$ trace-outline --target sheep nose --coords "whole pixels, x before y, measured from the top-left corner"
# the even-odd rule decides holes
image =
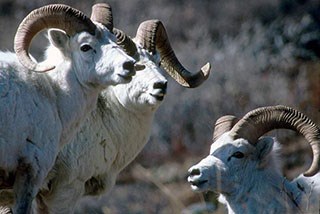
[[[167,86],[167,81],[157,81],[159,82],[155,82],[153,85],[153,88],[156,89],[160,89],[163,94],[166,94]]]
[[[200,169],[198,168],[191,168],[189,171],[189,176],[196,176],[201,174]]]
[[[123,63],[123,69],[129,70],[131,70],[129,71],[134,70],[134,63],[136,62],[129,60],[131,61],[127,61]]]

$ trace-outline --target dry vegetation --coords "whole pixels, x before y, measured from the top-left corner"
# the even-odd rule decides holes
[[[212,125],[219,116],[226,114],[234,114],[240,117],[248,111],[259,106],[282,104],[294,107],[305,113],[320,125],[320,4],[314,0],[245,0],[241,1],[235,0],[174,0],[151,1],[143,0],[108,0],[113,7],[115,26],[134,36],[139,23],[145,20],[157,18],[163,21],[166,27],[172,44],[180,60],[191,70],[195,70],[208,61],[213,65],[212,73],[208,81],[197,89],[187,90],[169,81],[168,95],[156,115],[150,140],[146,147],[134,162],[122,173],[117,186],[108,197],[97,199],[85,199],[81,205],[78,213],[178,213],[184,210],[196,210],[205,209],[210,213],[217,208],[212,192],[204,195],[192,193],[186,181],[187,168],[208,153],[212,131]],[[32,9],[53,2],[48,0],[0,0],[0,25],[1,37],[0,44],[2,50],[12,50],[14,33],[21,19]],[[273,132],[285,143],[283,155],[285,162],[284,171],[288,177],[293,177],[310,162],[309,149],[305,142],[292,132],[284,131]],[[55,1],[68,4],[89,14],[94,1]],[[36,56],[40,56],[46,40],[33,45],[33,51]],[[204,201],[208,201],[207,207],[204,207]]]

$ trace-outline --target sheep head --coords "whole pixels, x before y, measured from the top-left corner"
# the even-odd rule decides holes
[[[150,50],[140,46],[137,42],[133,40],[126,34],[121,30],[113,27],[113,32],[117,39],[117,44],[130,56],[137,60],[137,62],[134,69],[138,71],[135,76],[130,83],[126,84],[120,84],[116,86],[112,87],[112,89],[115,93],[115,95],[120,103],[129,111],[145,112],[153,112],[159,107],[163,100],[166,94],[167,86],[167,80],[162,71],[159,65],[160,61],[158,55],[151,55]]]
[[[138,65],[144,67],[138,71],[130,83],[126,84],[120,84],[112,88],[117,98],[121,103],[125,107],[130,111],[145,112],[153,112],[159,107],[163,100],[166,94],[167,88],[167,80],[158,64],[159,59],[153,56],[146,50],[142,48],[137,45],[135,55],[139,57]]]
[[[138,77],[133,79],[132,83],[125,85],[119,85],[114,88],[117,92],[120,102],[125,106],[131,106],[130,109],[140,109],[148,106],[155,110],[164,97],[166,90],[166,81],[161,73],[161,67],[179,84],[185,87],[192,88],[200,86],[209,76],[210,68],[210,64],[208,63],[198,72],[192,73],[186,70],[177,59],[172,49],[164,27],[161,21],[157,20],[148,20],[141,23],[138,28],[135,38],[132,39],[119,29],[113,28],[113,32],[117,38],[117,44],[123,48],[128,55],[133,57],[138,61],[139,69],[143,71],[135,75]]]
[[[116,39],[112,32],[112,11],[108,4],[100,4],[100,6],[104,6],[104,10],[93,8],[92,17],[95,19],[102,16],[106,18],[104,23],[98,23],[94,22],[80,11],[66,5],[58,4],[54,4],[39,8],[33,11],[23,20],[18,29],[15,38],[14,47],[19,60],[23,66],[30,70],[37,72],[45,72],[53,69],[58,66],[63,61],[67,61],[76,72],[77,78],[82,82],[89,81],[90,85],[103,85],[103,86],[129,82],[135,73],[134,68],[134,59],[125,54],[121,48],[115,43]],[[56,48],[56,52],[50,53],[57,53],[60,57],[53,55],[48,55],[48,60],[44,63],[35,63],[29,56],[28,51],[32,38],[41,31],[50,28],[57,28],[49,30],[49,38],[51,45]],[[62,59],[60,61],[54,58]]]
[[[210,155],[203,159],[197,164],[189,169],[189,175],[188,180],[191,184],[192,190],[199,191],[212,190],[220,193],[224,193],[228,194],[236,189],[241,185],[250,182],[250,177],[263,177],[261,176],[254,176],[255,173],[260,173],[270,168],[272,172],[281,174],[278,167],[275,162],[274,152],[274,139],[270,137],[260,137],[265,133],[274,129],[286,128],[294,130],[302,134],[310,144],[313,151],[313,161],[310,168],[303,174],[306,176],[314,176],[319,170],[320,129],[308,118],[300,112],[291,108],[283,106],[272,106],[268,107],[259,108],[248,113],[240,120],[235,124],[235,117],[224,118],[217,121],[216,129],[220,130],[214,137],[215,140],[210,149]]]

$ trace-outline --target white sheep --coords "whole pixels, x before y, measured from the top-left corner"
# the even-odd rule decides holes
[[[14,213],[30,213],[32,202],[54,162],[60,148],[70,142],[83,121],[96,105],[99,93],[105,88],[110,85],[129,82],[135,73],[134,68],[135,60],[124,53],[115,42],[117,38],[108,30],[112,30],[112,19],[108,21],[109,26],[95,23],[81,12],[68,6],[55,4],[42,7],[31,12],[22,22],[17,31],[14,43],[16,55],[8,53],[1,53],[0,70],[0,189],[13,187],[15,199]],[[49,32],[49,38],[51,45],[57,48],[57,55],[48,55],[49,59],[44,63],[37,63],[31,59],[28,53],[28,49],[32,39],[36,34],[46,28],[58,28]],[[96,16],[112,17],[111,8],[104,3]]]
[[[210,150],[211,154],[189,169],[189,175],[188,179],[194,191],[214,191],[220,194],[219,200],[227,206],[229,213],[319,213],[320,187],[319,161],[320,151],[320,129],[309,119],[304,115],[296,110],[283,106],[272,106],[259,108],[250,112],[243,118],[235,124],[235,118],[231,116],[226,116],[221,118],[217,121],[214,133],[213,143]],[[261,137],[265,132],[281,128],[291,129],[300,133],[307,139],[311,146],[313,151],[313,161],[311,167],[302,175],[292,181],[287,180],[281,173],[281,162],[278,157],[277,152],[278,144],[273,137]]]
[[[136,51],[131,54],[139,59],[139,63],[145,66],[144,70],[137,72],[130,83],[107,88],[101,93],[98,100],[97,108],[88,118],[72,143],[65,146],[58,156],[55,164],[37,198],[37,208],[39,213],[73,213],[77,201],[85,195],[96,195],[108,192],[115,184],[116,179],[121,170],[129,164],[138,154],[148,141],[154,115],[166,93],[167,80],[161,73],[160,65],[166,65],[165,69],[182,85],[189,87],[195,87],[199,85],[208,77],[210,65],[202,71],[193,74],[183,68],[175,56],[170,46],[164,27],[159,20],[150,20],[141,24],[133,43],[127,36],[115,28],[120,44],[123,39],[129,39],[129,45],[125,44],[124,49],[128,46],[135,46]]]

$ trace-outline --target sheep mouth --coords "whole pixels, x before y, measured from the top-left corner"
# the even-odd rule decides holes
[[[160,88],[155,88],[151,91],[149,93],[150,96],[154,98],[158,101],[162,101],[164,98],[166,94],[166,87],[158,87]]]
[[[191,181],[191,185],[198,186],[200,186],[208,182],[208,180],[204,180],[202,181]]]
[[[200,188],[204,186],[204,184],[205,184],[209,181],[207,180],[189,180],[189,184],[190,183],[192,188],[195,189],[202,189]]]
[[[161,101],[164,99],[165,94],[163,93],[154,94],[150,93],[149,95],[155,98],[156,100]]]
[[[124,75],[118,74],[118,76],[126,81],[130,82],[132,80],[132,76],[130,75]]]

